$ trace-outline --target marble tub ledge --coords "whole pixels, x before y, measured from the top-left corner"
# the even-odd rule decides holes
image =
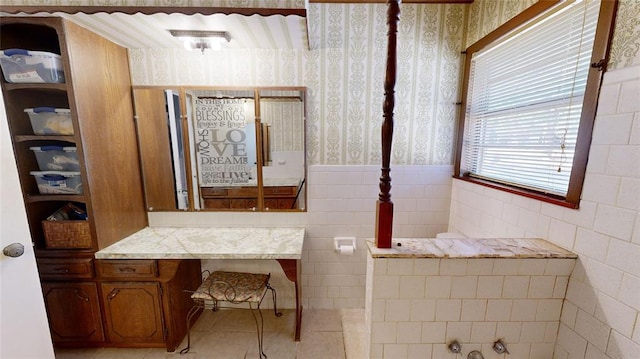
[[[392,248],[377,248],[373,239],[367,239],[367,244],[372,258],[519,258],[577,258],[576,254],[543,239],[535,238],[397,238],[392,240]]]

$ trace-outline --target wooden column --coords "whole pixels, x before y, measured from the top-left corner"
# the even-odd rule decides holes
[[[376,215],[376,230],[375,239],[377,248],[391,248],[393,217],[393,204],[390,193],[391,186],[390,165],[393,131],[393,113],[395,101],[394,96],[394,91],[396,79],[396,48],[397,30],[400,12],[400,0],[387,0],[388,7],[387,16],[388,33],[387,60],[384,87],[384,93],[385,97],[383,107],[383,114],[384,120],[382,126],[381,136],[382,144],[382,164],[380,181],[379,185],[380,189],[379,198],[377,202]]]

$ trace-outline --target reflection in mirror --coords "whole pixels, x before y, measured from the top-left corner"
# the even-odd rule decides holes
[[[190,131],[191,149],[191,156],[195,165],[195,178],[199,186],[194,193],[196,209],[231,209],[254,210],[258,208],[258,188],[255,103],[253,90],[188,90],[187,95],[187,117]]]
[[[263,167],[262,171],[264,188],[264,210],[305,209],[305,198],[304,194],[305,180],[304,90],[273,90],[261,89],[259,93]]]
[[[134,92],[136,116],[147,207],[149,211],[202,210],[215,211],[306,211],[305,112],[305,88],[270,88],[222,89],[198,87],[176,90],[148,87],[135,87]]]
[[[133,92],[142,171],[147,209],[151,211],[173,210],[177,209],[184,210],[188,209],[188,201],[187,182],[181,121],[181,112],[178,92],[174,90],[157,88],[135,88]]]

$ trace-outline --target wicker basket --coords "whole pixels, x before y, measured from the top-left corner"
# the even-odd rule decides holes
[[[54,249],[67,249],[88,248],[92,248],[92,243],[89,225],[87,221],[83,220],[59,221],[50,221],[44,220],[42,224],[44,232],[46,247]]]

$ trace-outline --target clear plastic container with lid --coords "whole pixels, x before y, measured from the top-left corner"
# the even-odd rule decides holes
[[[41,51],[32,51],[21,49],[7,49],[0,52],[0,64],[5,80],[11,83],[64,83],[65,81],[61,56],[53,53]]]
[[[73,135],[74,131],[71,116],[71,112],[69,109],[65,109],[49,107],[39,107],[35,108],[28,108],[23,111],[29,115],[31,124],[34,134],[39,135]]]

